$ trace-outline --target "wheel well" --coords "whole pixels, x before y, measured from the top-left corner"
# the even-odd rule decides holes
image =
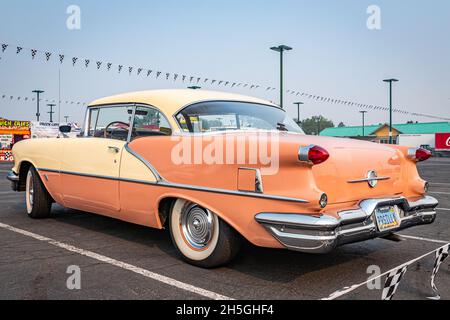
[[[166,198],[160,201],[158,209],[159,216],[163,229],[166,225],[170,214],[170,212],[174,204],[178,199],[179,198],[170,197],[172,198]]]
[[[25,161],[21,163],[19,171],[19,180],[18,191],[23,192],[26,190],[26,180],[27,174],[29,170],[32,165],[30,162]]]

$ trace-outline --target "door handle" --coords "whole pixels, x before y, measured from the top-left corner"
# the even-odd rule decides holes
[[[109,146],[108,149],[113,152],[116,153],[116,154],[120,152],[120,149],[117,147]]]

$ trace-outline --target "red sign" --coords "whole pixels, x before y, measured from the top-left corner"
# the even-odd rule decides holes
[[[12,151],[10,150],[0,150],[0,162],[14,162],[14,157],[13,159]]]
[[[450,133],[437,133],[436,136],[436,149],[439,150],[450,150]]]

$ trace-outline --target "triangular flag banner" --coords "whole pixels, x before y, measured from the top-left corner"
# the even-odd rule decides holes
[[[147,73],[147,77],[149,77],[153,71],[152,70],[148,70]]]
[[[64,60],[65,56],[62,54],[60,54],[59,57],[60,63],[62,64]]]
[[[45,53],[46,59],[46,61],[49,61],[51,57],[52,53],[51,52],[47,52]]]
[[[31,49],[32,59],[34,59],[36,57],[37,51],[36,49]]]
[[[16,55],[17,54],[18,54],[24,49],[21,47],[17,47]]]
[[[166,80],[168,80],[170,76],[170,73],[166,73]]]
[[[391,272],[387,277],[384,288],[382,294],[382,300],[392,300],[403,277],[407,271],[407,266],[403,266],[405,267],[399,268]]]
[[[97,61],[96,63],[97,67],[97,71],[98,70],[101,68],[102,62],[101,61]]]
[[[182,76],[182,81],[185,82],[187,76],[185,75]]]
[[[445,246],[436,251],[436,258],[431,278],[431,286],[435,295],[434,297],[429,297],[429,299],[434,300],[440,300],[441,298],[437,287],[435,283],[435,280],[440,268],[441,264],[448,258],[449,254],[450,244],[449,244]]]
[[[4,53],[6,49],[7,49],[9,45],[7,44],[2,44],[2,53]]]
[[[162,73],[161,71],[157,71],[157,77],[155,78],[159,78]]]
[[[129,74],[130,76],[133,70],[133,67],[129,67]]]
[[[140,75],[143,70],[143,68],[138,68],[137,73],[137,75]]]
[[[107,63],[107,69],[109,72],[112,66],[112,63]]]
[[[174,74],[174,81],[176,81],[179,75],[178,74]]]
[[[118,67],[118,71],[120,74],[123,68],[122,64],[121,66],[120,64]]]
[[[74,67],[78,59],[77,57],[73,57],[72,59],[72,63]]]
[[[87,69],[88,65],[89,67],[90,61],[89,59],[85,59],[85,66]]]

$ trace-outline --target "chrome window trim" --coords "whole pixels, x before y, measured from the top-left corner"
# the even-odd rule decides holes
[[[222,194],[239,196],[244,197],[258,198],[266,200],[272,200],[289,202],[300,203],[304,204],[309,203],[307,200],[273,195],[262,194],[251,192],[236,191],[224,189],[209,188],[207,187],[173,183],[165,181],[155,182],[151,182],[140,180],[113,177],[89,174],[80,173],[65,171],[51,169],[39,168],[38,171],[55,173],[71,175],[85,177],[116,181],[133,183],[145,185],[187,190]]]

